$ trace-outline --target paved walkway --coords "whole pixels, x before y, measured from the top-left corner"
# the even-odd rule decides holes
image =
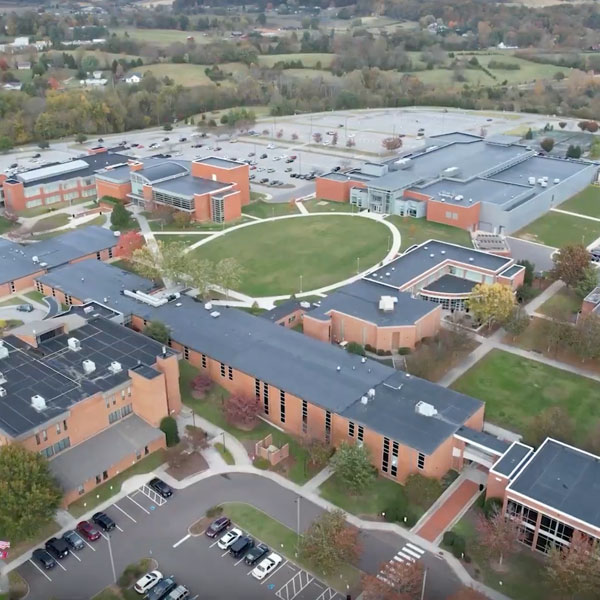
[[[561,289],[565,286],[564,281],[558,280],[555,281],[547,288],[540,294],[525,305],[525,311],[530,315],[534,314],[546,301]]]
[[[319,487],[328,479],[333,475],[333,469],[328,465],[302,486],[302,490],[308,491],[317,492]]]

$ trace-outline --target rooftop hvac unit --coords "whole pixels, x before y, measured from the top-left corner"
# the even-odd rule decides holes
[[[375,396],[375,390],[374,388],[370,388],[367,394],[369,399],[373,399]]]
[[[84,306],[83,312],[86,314],[88,314],[94,311],[94,307],[92,306],[86,306],[85,308]]]
[[[72,338],[68,338],[67,345],[68,343],[68,348],[73,351],[78,351],[81,349],[81,345],[80,340],[74,337],[70,337]]]
[[[560,178],[555,178],[553,181],[554,184],[556,184],[560,183]]]
[[[5,397],[7,396],[7,392],[5,388],[4,387],[0,387],[0,398]]]
[[[109,366],[108,369],[111,373],[116,374],[122,371],[122,364],[117,361],[112,361]]]
[[[541,187],[546,188],[548,184],[548,182],[544,180],[544,181],[541,182]]]
[[[431,417],[437,415],[437,411],[433,405],[424,401],[420,401],[416,403],[415,409],[417,413],[424,416]]]
[[[531,176],[528,179],[528,183],[531,185],[535,185],[536,181],[535,177]]]
[[[46,409],[47,405],[45,399],[40,395],[37,394],[31,397],[31,406],[38,412]]]
[[[309,309],[311,305],[310,302],[305,301],[301,301],[300,303],[300,307],[304,309]]]
[[[369,400],[368,397],[363,395],[361,398],[361,404],[366,405],[367,405]]]
[[[462,201],[464,198],[464,196],[462,195],[458,195],[454,197],[454,200],[458,202]]]
[[[394,309],[396,301],[397,303],[397,298],[392,296],[381,296],[379,302],[379,310],[386,312],[392,312]]]
[[[220,316],[220,312],[216,311],[214,311],[210,313],[210,316],[213,318],[218,318]]]
[[[214,305],[210,302],[206,302],[208,303],[205,303],[204,308],[207,310],[212,310],[213,306]]]
[[[96,365],[95,364],[92,360],[87,359],[82,362],[82,364],[83,370],[85,374],[89,374],[93,373],[96,369]]]
[[[48,263],[46,262],[43,262],[39,263],[41,267],[45,267],[44,268],[48,266]]]
[[[32,262],[35,263],[39,263],[39,257],[37,256],[32,256]]]

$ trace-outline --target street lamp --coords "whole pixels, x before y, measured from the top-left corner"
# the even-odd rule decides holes
[[[360,259],[361,258],[357,257],[357,274],[361,273],[360,272]]]
[[[300,530],[300,503],[301,497],[299,495],[295,500],[295,501],[297,509],[297,522],[296,527],[297,539],[296,550],[297,554],[299,552]]]

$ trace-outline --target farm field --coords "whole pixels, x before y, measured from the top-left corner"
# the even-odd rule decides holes
[[[156,78],[161,78],[166,76],[174,80],[175,84],[191,87],[201,85],[215,85],[204,72],[205,66],[189,64],[181,64],[159,63],[161,64],[146,65],[136,70],[143,72],[150,71]]]
[[[297,53],[293,54],[263,55],[259,57],[259,66],[272,67],[278,62],[301,61],[305,67],[311,68],[315,68],[317,63],[321,62],[321,67],[324,69],[329,67],[335,55],[331,53]]]

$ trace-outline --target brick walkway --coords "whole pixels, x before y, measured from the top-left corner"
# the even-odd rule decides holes
[[[479,485],[472,481],[465,479],[436,511],[424,522],[416,533],[420,536],[433,543],[444,533],[452,522],[465,506],[470,503],[474,496],[479,493]]]

